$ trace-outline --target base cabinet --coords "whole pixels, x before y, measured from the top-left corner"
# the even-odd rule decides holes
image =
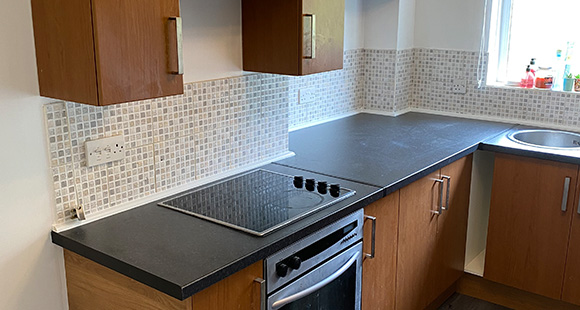
[[[555,299],[562,299],[562,283],[566,282],[564,298],[578,302],[578,270],[575,266],[579,260],[578,241],[570,241],[570,255],[568,249],[572,217],[576,212],[577,203],[575,197],[578,172],[578,165],[501,154],[497,154],[495,161],[490,210],[484,277],[489,280]],[[579,239],[578,226],[573,232],[572,239]],[[564,281],[566,271],[568,281]],[[568,265],[565,261],[568,254]]]
[[[119,310],[220,310],[226,309],[247,310],[260,310],[260,285],[253,281],[257,278],[262,278],[263,272],[262,262],[260,261],[238,272],[185,300],[181,301],[163,293],[72,252],[64,250],[69,309],[94,310],[112,309]]]
[[[432,173],[400,190],[399,241],[397,273],[396,309],[424,309],[432,304],[438,297],[447,292],[450,287],[462,276],[464,267],[467,226],[472,163],[472,156],[470,155]]]
[[[365,214],[377,218],[376,241],[376,257],[363,262],[363,279],[362,310],[387,309],[405,309],[414,310],[427,308],[438,302],[439,298],[450,292],[457,280],[463,275],[472,163],[472,156],[468,156],[434,172],[365,208]],[[369,251],[367,246],[370,235],[368,223],[365,228],[365,251]]]
[[[397,255],[399,199],[399,193],[398,191],[366,207],[365,208],[365,215],[375,217],[376,219],[375,246],[375,258],[371,259],[365,259],[363,263],[362,302],[362,310],[390,310],[395,309],[395,290]],[[365,224],[364,237],[364,253],[371,253],[371,247],[370,242],[372,235],[370,222]]]

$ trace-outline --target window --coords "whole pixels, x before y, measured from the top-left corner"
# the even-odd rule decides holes
[[[532,58],[536,58],[536,65],[542,67],[553,67],[554,73],[560,71],[563,77],[564,67],[564,60],[568,55],[571,66],[571,73],[580,75],[580,22],[578,18],[580,13],[580,1],[576,0],[491,0],[491,15],[489,33],[489,53],[488,84],[501,84],[508,85],[519,82],[525,73],[526,68]],[[558,49],[562,51],[561,62],[558,62],[557,53]]]

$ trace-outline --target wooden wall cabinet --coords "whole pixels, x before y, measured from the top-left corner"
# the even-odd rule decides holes
[[[463,274],[464,267],[472,162],[471,154],[405,187],[400,190],[399,236],[397,266],[396,309],[424,309],[438,303],[438,298],[446,298],[445,294]],[[441,203],[446,207],[439,215]],[[447,195],[447,186],[449,186],[449,195]],[[441,193],[441,186],[445,187]]]
[[[576,266],[580,259],[580,240],[579,221],[577,212],[578,198],[577,190],[578,170],[577,165],[535,159],[503,154],[496,154],[492,191],[486,255],[484,277],[489,280],[555,299],[562,299],[580,304],[578,289],[580,285],[580,269]],[[571,236],[570,231],[573,215],[574,223]]]
[[[179,57],[180,50],[178,30],[179,4],[179,0],[101,0],[97,1],[83,0],[32,0],[32,9],[39,87],[42,96],[95,105],[105,105],[179,94],[183,94],[183,83]]]
[[[98,310],[108,309],[125,310],[222,310],[226,309],[247,310],[260,310],[260,286],[254,279],[263,277],[263,267],[262,260],[234,274],[185,300],[181,301],[105,267],[70,251],[64,250],[69,309]]]
[[[281,1],[259,0],[242,0],[243,70],[249,71],[300,76],[343,68],[343,52],[345,0],[287,0]]]

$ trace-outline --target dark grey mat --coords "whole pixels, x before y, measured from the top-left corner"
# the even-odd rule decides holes
[[[450,297],[443,305],[438,308],[438,310],[449,310],[453,309],[470,310],[510,310],[512,309],[501,306],[485,301],[481,300],[468,296],[456,293]]]

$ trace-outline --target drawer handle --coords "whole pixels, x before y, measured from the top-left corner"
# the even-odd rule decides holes
[[[177,61],[177,68],[170,68],[169,71],[173,74],[181,75],[184,74],[183,55],[183,44],[182,25],[182,21],[181,17],[176,17],[174,16],[167,18],[171,21],[175,21],[175,30]]]
[[[450,207],[450,185],[451,177],[449,176],[442,175],[442,179],[446,180],[447,181],[446,194],[446,200],[445,207],[443,207],[443,210],[447,210],[448,211]]]
[[[264,279],[260,278],[256,278],[254,281],[254,282],[259,284],[260,286],[260,310],[266,310],[266,299],[267,301],[266,294],[266,282]]]
[[[304,21],[303,21],[305,26],[306,25],[310,24],[310,52],[309,56],[305,51],[303,51],[304,55],[303,58],[306,59],[315,59],[316,55],[315,51],[316,49],[316,18],[315,14],[304,14],[303,17]],[[305,44],[304,48],[307,49],[307,45]],[[309,18],[309,22],[305,21]],[[303,33],[304,36],[307,33]]]
[[[367,219],[372,221],[372,225],[371,242],[371,254],[365,253],[363,258],[373,259],[375,258],[376,240],[376,221],[377,221],[376,217],[370,216],[365,215],[365,220]]]
[[[563,193],[561,209],[563,213],[567,211],[567,205],[569,190],[571,178],[570,177],[566,177],[564,183],[564,189]]]

